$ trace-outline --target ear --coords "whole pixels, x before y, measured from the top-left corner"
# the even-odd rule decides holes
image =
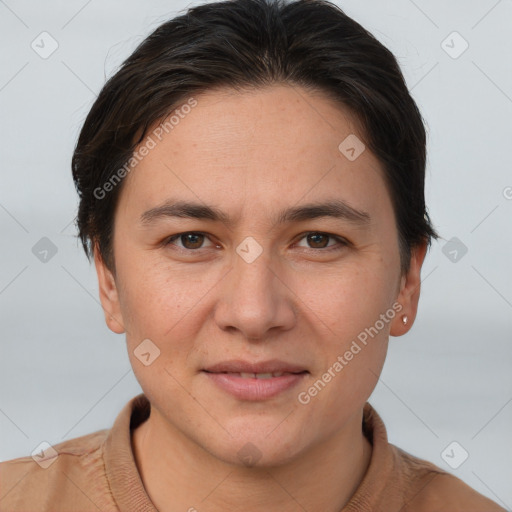
[[[104,311],[106,323],[110,330],[117,334],[121,334],[125,332],[124,322],[122,317],[118,292],[115,279],[112,273],[107,267],[101,256],[98,246],[94,245],[94,261],[98,279],[100,300]]]
[[[408,273],[402,276],[399,294],[396,300],[403,307],[395,317],[392,322],[390,332],[391,336],[400,336],[408,332],[414,322],[416,316],[420,294],[421,278],[421,269],[427,250],[427,243],[425,242],[411,249],[411,256],[410,267]],[[407,317],[407,323],[405,326],[402,319],[405,314]]]

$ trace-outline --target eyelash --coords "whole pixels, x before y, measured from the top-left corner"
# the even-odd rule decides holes
[[[341,237],[326,232],[314,231],[309,231],[300,235],[300,236],[295,243],[299,242],[308,236],[313,234],[318,235],[326,236],[330,239],[334,239],[338,242],[336,245],[319,248],[306,247],[307,250],[326,252],[340,250],[345,247],[351,245],[349,241]],[[202,235],[209,239],[208,234],[204,232],[196,231],[189,231],[176,234],[169,237],[164,240],[163,245],[166,247],[173,244],[179,250],[190,252],[197,252],[204,248],[201,247],[196,249],[190,249],[177,246],[171,242],[179,239],[183,236],[192,234],[195,235]]]

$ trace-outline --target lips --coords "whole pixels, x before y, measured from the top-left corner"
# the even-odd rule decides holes
[[[254,374],[258,375],[286,373],[293,374],[302,373],[307,371],[305,367],[274,359],[258,363],[239,360],[231,360],[215,364],[204,368],[204,371],[211,373],[222,373],[245,374]]]
[[[259,363],[255,363],[239,360],[232,360],[206,367],[203,372],[206,377],[220,389],[240,400],[261,401],[275,397],[295,387],[309,373],[304,367],[277,360],[272,360]]]
[[[267,379],[275,377],[280,377],[286,374],[292,374],[288,372],[283,372],[261,373],[239,372],[241,373],[232,373],[232,375],[240,376],[242,378],[248,378]]]

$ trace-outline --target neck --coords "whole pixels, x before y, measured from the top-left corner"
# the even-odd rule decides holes
[[[361,431],[362,411],[347,424],[344,429],[284,465],[272,467],[246,467],[229,464],[213,456],[170,427],[153,408],[150,417],[133,432],[132,439],[135,460],[145,488],[151,500],[160,512],[194,511],[223,512],[227,510],[243,510],[249,512],[265,510],[277,510],[284,512],[303,510],[310,512],[339,512],[346,504],[357,488],[367,470],[373,448]]]

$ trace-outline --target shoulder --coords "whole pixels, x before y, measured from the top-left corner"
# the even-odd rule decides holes
[[[0,464],[0,510],[16,511],[21,510],[55,510],[55,505],[59,503],[59,508],[74,508],[82,506],[89,508],[96,506],[102,510],[116,510],[109,505],[114,502],[110,499],[103,459],[103,446],[110,430],[103,430],[62,442],[53,446],[46,444],[40,446],[40,450],[32,455],[7,461]]]
[[[406,504],[402,512],[417,512],[421,511],[436,512],[504,512],[505,510],[494,502],[473,489],[460,479],[436,466],[432,463],[416,457],[393,445],[391,446],[402,470],[404,478],[407,483],[408,492],[405,498]]]

